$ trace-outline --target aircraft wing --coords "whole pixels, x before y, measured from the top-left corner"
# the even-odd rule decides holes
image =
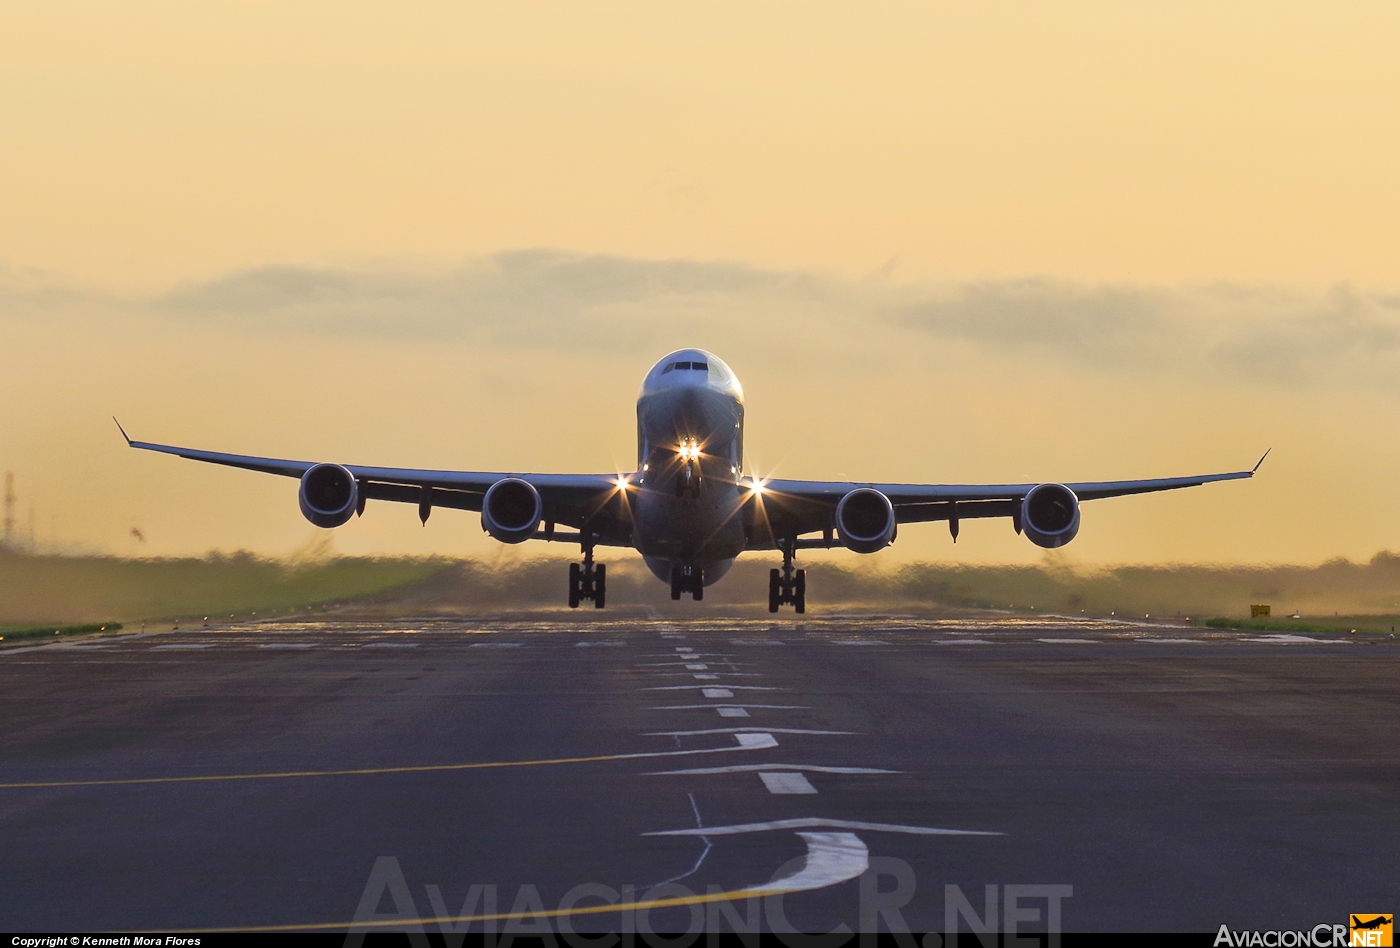
[[[484,495],[493,483],[505,477],[516,477],[531,483],[541,495],[545,521],[582,529],[586,525],[602,544],[631,546],[630,509],[621,497],[616,475],[523,474],[390,468],[346,464],[347,468],[359,483],[361,497],[419,505],[421,515],[437,506],[480,512]],[[318,462],[279,459],[215,452],[132,440],[123,429],[122,433],[130,447],[168,454],[183,458],[299,479]],[[571,540],[577,537],[555,536],[547,531],[541,538]]]
[[[885,494],[893,505],[898,523],[908,523],[998,517],[1018,517],[1021,502],[1036,483],[991,485],[897,484],[810,481],[777,479],[761,481],[760,502],[754,505],[754,519],[750,534],[761,548],[766,540],[832,529],[835,507],[846,493],[857,488],[872,488]],[[1135,480],[1064,483],[1082,501],[1178,489],[1220,481],[1251,478],[1265,458],[1249,470],[1178,477]],[[819,541],[810,541],[801,545],[826,545]],[[754,478],[745,478],[752,487]]]

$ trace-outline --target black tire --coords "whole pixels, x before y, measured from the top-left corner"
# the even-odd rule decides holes
[[[805,601],[806,585],[805,570],[800,569],[796,571],[794,589],[795,611],[799,614],[805,614]]]
[[[579,564],[575,563],[571,563],[569,567],[569,581],[568,602],[569,608],[578,608],[580,600],[580,592],[581,572]]]
[[[770,570],[769,587],[769,612],[774,613],[778,612],[780,604],[780,571],[775,568]]]
[[[606,589],[606,569],[605,565],[600,564],[595,567],[594,590],[594,602],[596,608],[601,609],[605,607]]]
[[[673,567],[671,579],[671,600],[678,601],[681,597],[683,581],[683,575],[679,567]]]

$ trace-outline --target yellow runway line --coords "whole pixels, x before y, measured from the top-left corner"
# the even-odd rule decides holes
[[[542,766],[741,751],[754,748],[738,746],[692,750],[649,752],[519,761],[505,761],[328,770],[144,778],[0,783],[0,789],[49,788],[139,785],[341,776],[460,771],[478,769]]]
[[[528,912],[408,919],[396,918],[373,921],[213,928],[178,930],[170,932],[176,934],[189,933],[280,932],[307,931],[352,931],[413,926],[468,924],[474,922],[522,920],[666,908],[786,894],[804,890],[779,887],[760,889],[746,889],[634,902]]]

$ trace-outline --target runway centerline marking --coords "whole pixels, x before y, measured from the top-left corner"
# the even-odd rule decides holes
[[[653,686],[639,690],[647,691],[656,690],[684,690],[696,688],[701,688],[706,697],[732,697],[732,694],[712,695],[708,691],[724,691],[728,689],[743,690],[763,690],[767,691],[784,690],[790,690],[772,686],[759,686],[730,684],[722,688],[708,688],[705,686],[695,685]]]
[[[748,710],[739,707],[721,706],[716,708],[719,715],[724,718],[747,718],[751,716]]]
[[[676,770],[644,773],[643,776],[666,775],[702,775],[772,771],[803,771],[838,774],[900,774],[902,771],[863,767],[777,763],[765,763],[703,768],[691,768]]]
[[[725,707],[756,709],[793,709],[810,710],[810,706],[775,705],[771,704],[746,704],[730,704]],[[644,710],[684,710],[713,708],[717,705],[707,704],[686,704],[688,705],[654,706],[644,708]],[[708,689],[716,691],[724,689]]]
[[[815,794],[819,792],[802,772],[787,771],[760,771],[759,777],[770,794],[784,795],[807,794]]]
[[[648,732],[642,736],[666,736],[670,737],[693,736],[712,734],[736,734],[756,732],[783,733],[790,734],[833,735],[854,735],[858,732],[831,730],[826,730],[791,728],[780,728],[753,726],[741,727],[662,732]]]

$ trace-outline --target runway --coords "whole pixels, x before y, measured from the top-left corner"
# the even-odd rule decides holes
[[[1349,912],[1393,911],[1400,832],[1400,729],[1395,712],[1400,653],[1391,639],[1340,641],[1048,617],[918,619],[900,616],[745,619],[539,621],[503,618],[278,622],[9,648],[0,653],[0,916],[11,931],[151,930],[425,925],[426,930],[611,930],[747,924],[812,931],[905,924],[922,931],[1019,912],[1021,930],[1043,930],[1054,911],[1067,931],[1294,929],[1343,922]]]

